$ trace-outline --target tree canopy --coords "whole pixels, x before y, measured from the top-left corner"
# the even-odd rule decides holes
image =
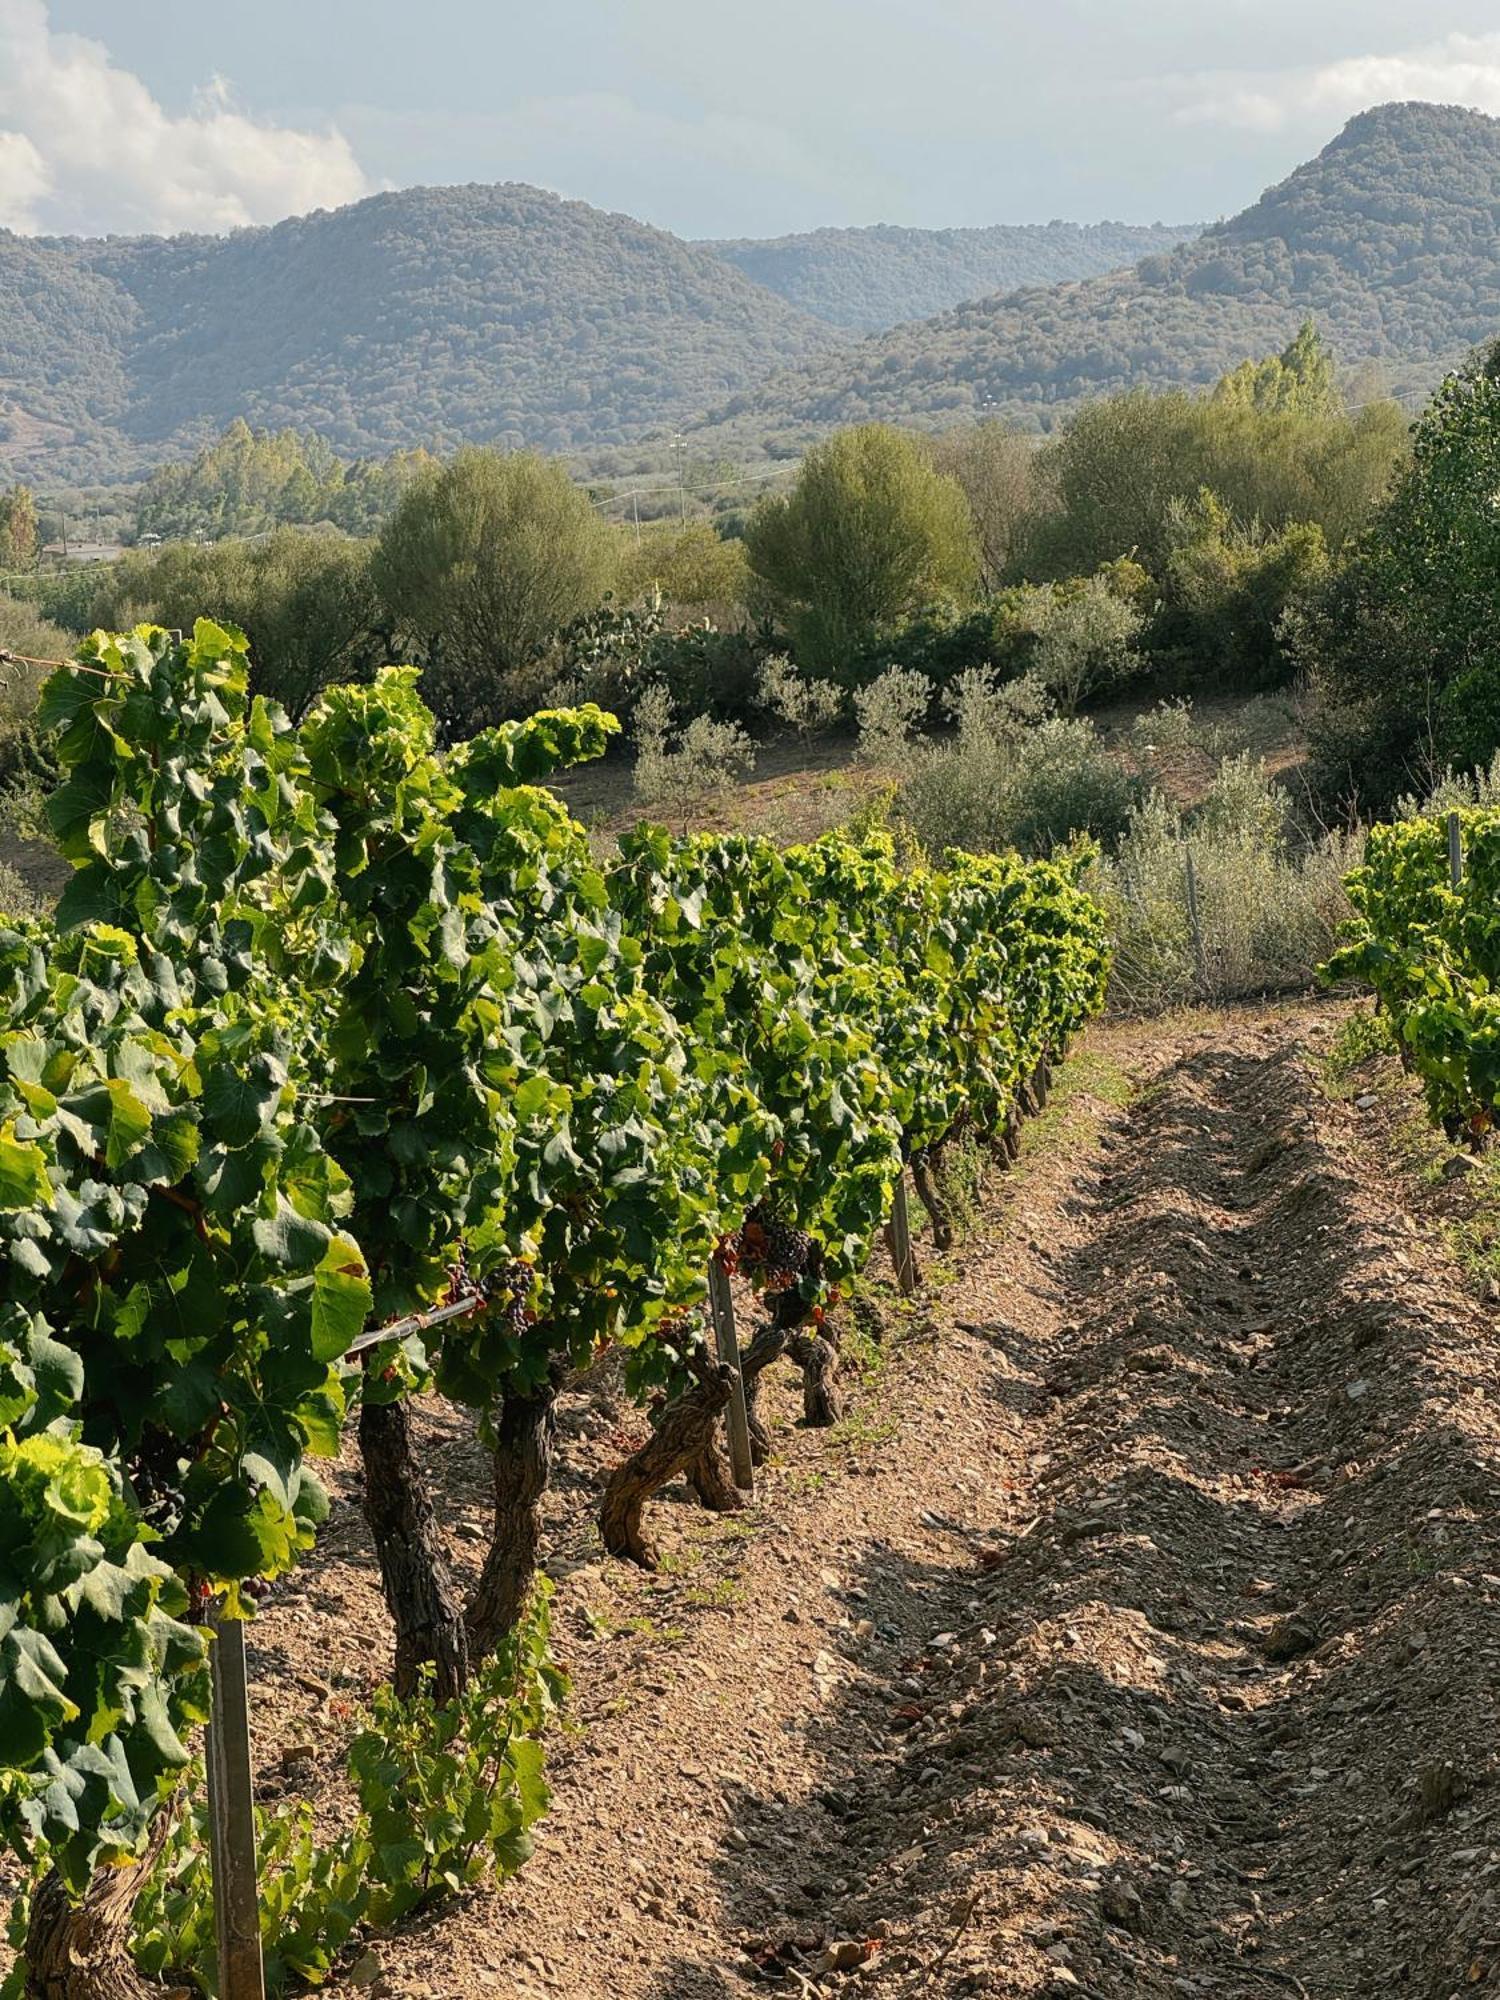
[[[394,621],[418,635],[430,660],[435,699],[447,719],[461,726],[506,713],[523,696],[524,673],[554,633],[601,602],[614,583],[620,551],[618,532],[601,518],[561,464],[530,454],[469,449],[412,484],[379,538],[374,559],[374,581]]]
[[[837,664],[843,647],[932,601],[965,596],[973,589],[978,573],[978,551],[970,508],[959,482],[939,471],[916,439],[887,426],[867,425],[843,431],[808,452],[790,493],[761,500],[747,527],[745,541],[751,573],[767,599],[799,636],[801,653]]]

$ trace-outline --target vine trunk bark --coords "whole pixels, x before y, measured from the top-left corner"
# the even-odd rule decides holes
[[[359,1422],[359,1439],[364,1469],[364,1511],[375,1543],[385,1600],[395,1626],[394,1687],[405,1697],[416,1691],[423,1665],[432,1665],[434,1694],[445,1703],[463,1691],[468,1681],[469,1653],[461,1602],[444,1550],[430,1493],[416,1452],[409,1403],[404,1399],[391,1404],[362,1403]]]
[[[667,1405],[648,1440],[610,1476],[601,1505],[600,1525],[604,1546],[610,1554],[632,1560],[650,1571],[658,1567],[659,1553],[645,1531],[644,1511],[651,1496],[678,1474],[697,1464],[712,1441],[719,1417],[729,1404],[733,1375],[729,1368],[705,1363],[695,1384]]]
[[[836,1424],[842,1415],[842,1402],[837,1382],[839,1363],[838,1347],[826,1323],[823,1332],[802,1329],[792,1334],[787,1343],[787,1354],[803,1371],[804,1420],[809,1427],[826,1428]]]
[[[743,1509],[746,1500],[735,1485],[715,1435],[711,1434],[700,1455],[687,1469],[687,1477],[702,1505],[711,1511],[726,1513]]]
[[[952,1248],[954,1240],[954,1227],[951,1213],[938,1188],[935,1173],[937,1161],[930,1153],[914,1154],[910,1163],[913,1180],[931,1225],[934,1248],[944,1254]]]
[[[758,1398],[761,1375],[786,1351],[787,1329],[772,1320],[762,1323],[741,1359],[741,1370],[744,1381],[753,1465],[765,1465],[772,1453],[773,1441],[769,1427],[760,1411]]]
[[[34,1896],[24,1949],[27,1969],[26,2000],[161,2000],[162,1987],[141,1977],[130,1955],[129,1942],[136,1901],[168,1835],[171,1812],[161,1811],[144,1855],[125,1867],[99,1870],[80,1901],[73,1902],[55,1870],[45,1875]]]
[[[468,1641],[475,1656],[487,1657],[521,1620],[535,1575],[541,1538],[541,1502],[550,1478],[556,1431],[555,1408],[563,1373],[559,1362],[543,1385],[527,1395],[505,1394],[493,1430],[493,1521],[490,1547],[467,1612]]]

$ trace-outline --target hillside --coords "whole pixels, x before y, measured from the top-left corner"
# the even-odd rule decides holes
[[[1393,389],[1424,389],[1472,345],[1500,331],[1500,122],[1476,112],[1424,104],[1388,105],[1357,116],[1325,150],[1241,214],[1166,255],[1148,256],[1130,271],[971,302],[780,376],[724,407],[719,420],[755,435],[797,435],[871,417],[939,425],[982,411],[1042,426],[1082,399],[1131,388],[1207,384],[1247,355],[1276,349],[1312,314],[1344,364],[1374,363]]]
[[[1201,233],[1201,225],[1130,225],[1108,222],[1089,225],[1055,221],[1040,225],[999,225],[985,228],[925,229],[886,226],[825,229],[767,240],[734,240],[706,244],[754,280],[800,309],[834,325],[864,333],[886,331],[904,321],[932,316],[964,301],[1030,285],[1050,285],[1116,270],[1151,254],[1167,252]]]
[[[522,185],[417,188],[222,238],[26,239],[0,231],[0,480],[115,476],[180,454],[240,415],[257,425],[313,427],[344,453],[382,453],[399,446],[497,440],[559,449],[623,437],[679,420],[842,338],[707,252],[657,229]]]

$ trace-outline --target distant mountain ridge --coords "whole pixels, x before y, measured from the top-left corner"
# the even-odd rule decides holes
[[[1500,333],[1500,120],[1418,103],[1364,112],[1318,155],[1236,217],[1120,271],[999,293],[860,339],[747,275],[735,258],[782,260],[779,282],[832,310],[868,311],[879,290],[932,279],[928,253],[971,232],[830,231],[775,244],[706,246],[521,184],[411,189],[227,237],[30,239],[0,231],[0,484],[22,476],[42,486],[119,478],[190,454],[232,420],[318,431],[345,457],[473,441],[576,451],[687,432],[701,451],[789,448],[836,425],[872,417],[933,427],[998,414],[1044,429],[1086,398],[1136,386],[1205,385],[1247,356],[1275,351],[1312,315],[1345,366],[1371,362],[1394,388],[1424,390],[1473,344]],[[1108,255],[1107,232],[1078,233]]]
[[[701,246],[722,256],[754,280],[800,309],[837,326],[861,333],[886,331],[904,321],[929,317],[962,302],[1026,286],[1069,281],[1130,266],[1146,255],[1166,252],[1202,233],[1203,225],[1054,222],[935,230],[881,224],[862,228],[829,228],[772,239],[707,241]]]
[[[1164,255],[1152,254],[1125,272],[968,302],[776,377],[726,404],[706,430],[720,442],[742,433],[791,443],[840,424],[879,418],[935,427],[993,414],[1044,428],[1084,399],[1132,388],[1206,385],[1247,356],[1279,350],[1306,317],[1313,317],[1345,366],[1371,363],[1391,389],[1425,391],[1475,344],[1500,334],[1500,120],[1456,107],[1413,103],[1382,106],[1356,116],[1325,149],[1240,214]]]
[[[410,189],[225,237],[27,239],[0,231],[0,476],[105,477],[183,455],[238,415],[257,425],[312,427],[347,455],[422,444],[444,449],[470,439],[562,449],[669,425],[784,366],[847,338],[751,281],[723,260],[664,231],[520,184]]]

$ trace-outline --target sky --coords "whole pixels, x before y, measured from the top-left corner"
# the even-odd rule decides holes
[[[473,180],[526,180],[690,236],[774,235],[832,224],[901,223],[937,227],[1051,220],[1207,221],[1235,211],[1316,151],[1361,107],[1410,96],[1500,111],[1500,35],[1495,0],[988,0],[420,0],[0,0],[0,224],[26,233],[221,231],[346,202],[385,187]]]

